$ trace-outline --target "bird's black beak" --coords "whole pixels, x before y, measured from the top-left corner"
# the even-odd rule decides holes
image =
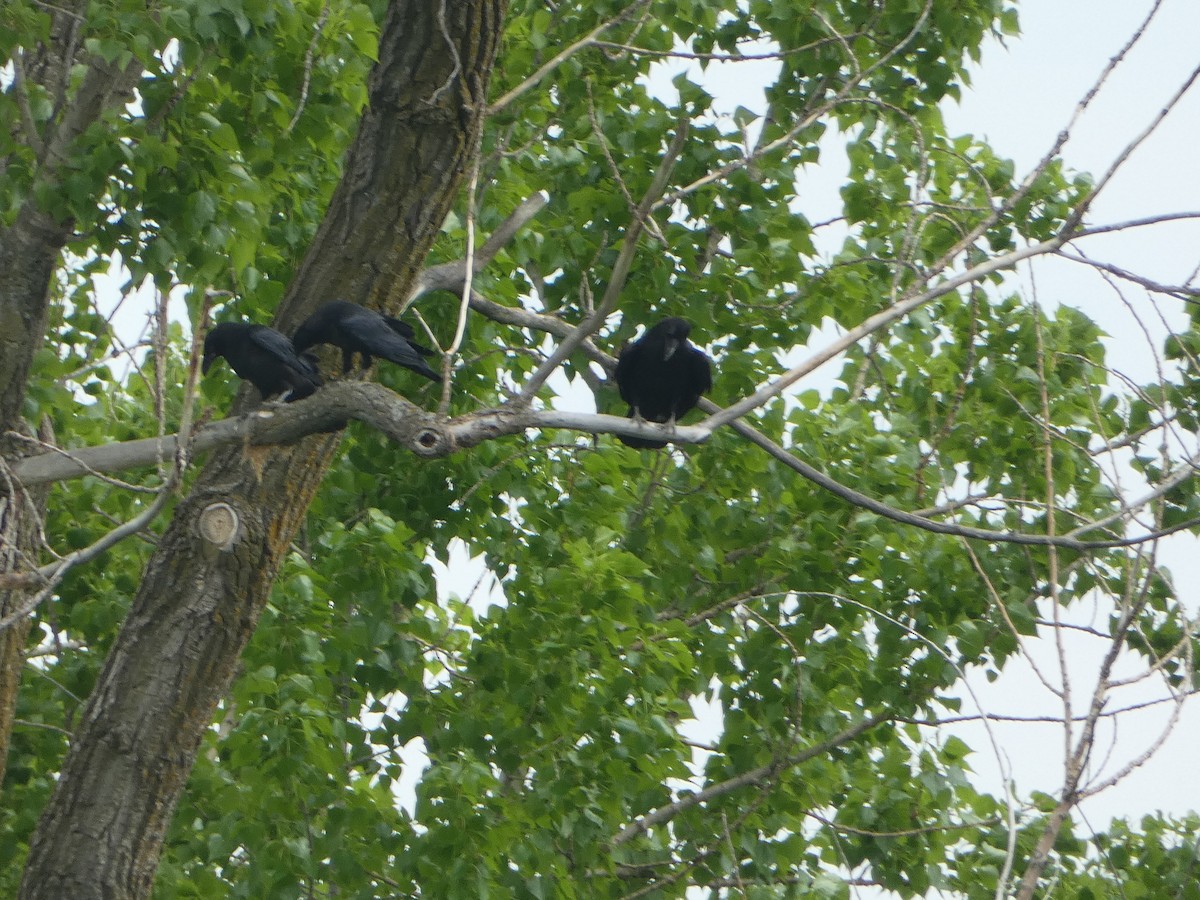
[[[665,343],[664,360],[669,360],[679,348],[680,342],[677,338],[668,338]]]
[[[202,375],[206,375],[212,364],[215,358],[215,355],[205,354],[202,359],[201,371]]]

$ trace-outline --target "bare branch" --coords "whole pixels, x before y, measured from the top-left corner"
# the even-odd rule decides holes
[[[703,53],[675,50],[659,50],[622,43],[594,40],[592,45],[605,49],[628,53],[638,56],[649,56],[654,58],[693,60],[704,62],[734,63],[783,59],[806,52],[831,43],[840,43],[866,36],[867,32],[857,31],[815,40],[806,44],[784,50],[768,51],[757,53]]]
[[[977,265],[919,294],[908,297],[873,315],[751,396],[744,398],[705,420],[701,425],[713,429],[737,419],[782,393],[790,385],[848,349],[863,338],[887,326],[927,303],[959,288],[1032,257],[1056,251],[1069,238],[1065,235],[1048,241],[1028,246]]]
[[[494,321],[532,330],[544,332],[565,339],[574,330],[574,326],[562,319],[551,315],[535,313],[519,308],[506,306],[490,301],[477,292],[472,292],[471,301],[471,308]],[[590,337],[584,339],[580,345],[581,351],[608,372],[615,366],[615,359],[596,346]]]
[[[547,75],[568,59],[585,49],[596,44],[598,36],[631,17],[635,12],[649,4],[650,0],[637,0],[617,15],[599,25],[586,35],[565,48],[540,67],[535,72],[488,107],[486,115],[491,116],[504,109],[515,100],[537,84]]]
[[[1068,226],[1072,228],[1081,221],[1091,202],[1098,195],[1137,148],[1156,131],[1158,127],[1193,85],[1200,74],[1200,65],[1197,65],[1177,91],[1159,111],[1150,123],[1126,145],[1104,174],[1100,177],[1084,202],[1077,208],[1068,221]],[[1162,0],[1157,1],[1147,19],[1147,23],[1161,5]],[[1130,47],[1140,36],[1140,32],[1130,40]]]
[[[1146,227],[1167,222],[1196,220],[1200,218],[1200,211],[1167,213],[1105,225],[1080,228],[1073,233],[1076,238],[1116,232],[1134,228]]]
[[[171,473],[149,506],[132,519],[119,525],[88,546],[72,552],[34,570],[0,575],[0,588],[9,589],[40,585],[40,590],[26,599],[8,615],[0,619],[0,632],[25,617],[51,594],[71,568],[88,562],[130,536],[138,533],[150,525],[171,498],[181,482],[189,460],[187,449],[191,435],[192,415],[199,372],[199,364],[203,328],[193,328],[194,335],[179,432],[172,440],[174,463]],[[170,458],[163,451],[168,439],[161,435],[152,439],[160,459]],[[207,299],[201,311],[201,322],[207,316]],[[165,308],[161,312],[165,322]]]
[[[909,45],[924,26],[932,6],[932,0],[926,0],[925,6],[913,27],[905,36],[871,65],[846,82],[833,97],[802,118],[799,122],[778,138],[755,149],[753,153],[717,169],[666,196],[655,205],[655,209],[671,205],[691,193],[732,173],[748,166],[765,155],[789,145],[798,134],[819,121],[853,93],[865,79],[882,67]]]
[[[475,268],[475,207],[480,165],[480,157],[478,143],[482,136],[481,130],[472,157],[473,161],[466,199],[466,254],[464,262],[464,275],[455,332],[449,347],[445,350],[442,361],[442,394],[439,406],[439,414],[444,415],[448,412],[451,398],[452,383],[452,370],[455,357],[461,346],[465,330]]]
[[[1103,271],[1140,286],[1151,292],[1167,295],[1186,302],[1193,303],[1200,302],[1200,288],[1194,288],[1183,285],[1175,286],[1162,284],[1117,266],[1088,258],[1084,255],[1077,256],[1060,250],[1056,255],[1063,259],[1082,264],[1094,269]]]
[[[307,103],[309,92],[316,46],[330,15],[330,5],[329,0],[325,0],[320,13],[314,27],[314,31],[306,50],[304,64],[304,74],[301,89],[300,98],[292,118],[285,129],[285,134],[290,134],[294,129],[300,118]]]
[[[30,613],[50,595],[69,569],[91,560],[126,538],[137,533],[150,524],[171,498],[172,492],[165,487],[152,503],[137,516],[109,532],[92,544],[68,554],[61,559],[32,571],[0,575],[0,589],[8,590],[41,584],[42,588],[37,593],[26,599],[8,615],[0,619],[0,631],[4,630]]]
[[[549,203],[549,195],[544,192],[538,192],[524,201],[493,233],[474,256],[472,268],[477,271],[488,264],[500,250],[509,243],[520,229]],[[458,260],[433,266],[423,270],[417,278],[412,292],[401,308],[401,312],[411,305],[413,301],[424,294],[437,290],[459,291],[467,275],[467,260]]]
[[[795,766],[845,744],[894,716],[890,711],[884,711],[872,715],[822,742],[779,761],[764,765],[710,786],[698,792],[683,795],[679,800],[653,811],[625,827],[612,838],[610,846],[617,847],[658,825],[668,821],[687,809],[733,791],[773,777],[783,769]]]
[[[13,71],[13,88],[18,104],[22,128],[26,135],[26,141],[35,154],[40,156],[43,150],[43,145],[41,137],[38,132],[29,101],[27,80],[25,75],[24,58],[24,52],[22,48],[18,48],[12,57]]]
[[[437,16],[440,31],[454,60],[454,67],[443,84],[436,89],[427,101],[431,105],[436,104],[442,94],[448,90],[462,71],[462,63],[458,48],[451,36],[446,21],[446,0],[439,0]]]
[[[615,262],[601,303],[587,318],[566,337],[552,355],[529,379],[517,400],[521,404],[529,404],[544,382],[584,339],[594,333],[616,307],[630,270],[644,224],[665,189],[675,163],[683,149],[688,131],[687,117],[679,119],[675,136],[666,151],[653,180],[634,213],[625,234],[621,249]]]
[[[291,443],[313,433],[341,429],[349,419],[361,420],[416,453],[426,457],[440,456],[532,428],[559,428],[593,434],[611,433],[683,443],[703,443],[712,433],[705,423],[693,426],[642,423],[623,417],[546,409],[537,411],[516,403],[447,420],[439,419],[376,383],[338,382],[326,386],[308,399],[278,407],[260,409],[246,417],[224,419],[199,430],[191,442],[192,451],[198,453],[238,441],[254,444]],[[1195,474],[1195,460],[1187,462],[1139,500],[1096,522],[1086,523],[1060,536],[995,531],[939,521],[892,507],[849,488],[804,462],[745,422],[734,421],[732,429],[805,478],[854,505],[897,522],[933,532],[989,542],[1058,547],[1082,551],[1138,545],[1200,524],[1200,519],[1188,520],[1149,533],[1119,538],[1085,541],[1079,536],[1119,522]],[[176,453],[177,438],[167,436],[73,450],[69,455],[62,450],[21,459],[13,467],[13,475],[27,486],[148,465]],[[512,309],[473,296],[472,307],[530,328],[554,323],[555,330],[576,330],[560,320]],[[601,365],[612,366],[612,357],[593,347],[588,351]],[[704,399],[700,408],[718,413],[720,408]]]
[[[608,166],[611,176],[621,192],[631,217],[638,217],[638,208],[615,160],[612,155],[596,112],[590,79],[586,84],[587,90],[589,121],[592,127],[593,136]],[[657,224],[651,217],[645,217],[642,221],[655,239],[665,248],[669,246]]]
[[[898,716],[894,718],[896,722],[932,727],[941,727],[946,725],[969,722],[979,722],[983,720],[1028,724],[1061,724],[1063,718],[1058,715],[1022,715],[982,712],[975,714],[968,714],[931,718],[923,718]],[[1200,688],[1193,688],[1177,696],[1160,697],[1112,709],[1105,709],[1100,714],[1100,719],[1111,719],[1167,703],[1177,703],[1200,692]],[[1081,723],[1087,719],[1086,714],[1077,714],[1073,720]]]

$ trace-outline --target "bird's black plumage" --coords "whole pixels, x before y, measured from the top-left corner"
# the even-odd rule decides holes
[[[224,357],[238,377],[254,384],[264,398],[281,393],[284,400],[297,400],[311,395],[322,383],[314,359],[308,354],[299,354],[286,336],[272,328],[261,325],[231,322],[216,325],[205,338],[201,374],[206,374],[217,357]]]
[[[320,343],[328,343],[341,348],[343,352],[343,375],[352,370],[352,356],[354,352],[361,353],[363,368],[368,367],[375,355],[410,369],[434,381],[441,382],[443,378],[425,362],[422,356],[432,355],[433,351],[410,341],[415,335],[411,326],[394,318],[346,301],[331,301],[320,306],[296,331],[293,342],[299,352]]]
[[[680,317],[666,318],[646,331],[642,337],[625,347],[619,355],[615,375],[621,398],[631,405],[628,416],[658,423],[673,423],[696,406],[701,395],[712,387],[710,360],[705,353],[691,344],[687,339],[691,329],[690,323]],[[618,435],[622,442],[634,448],[662,448],[667,442]]]

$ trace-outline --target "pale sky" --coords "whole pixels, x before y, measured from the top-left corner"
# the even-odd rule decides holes
[[[1023,36],[1006,47],[990,46],[962,107],[946,107],[951,128],[984,136],[1023,171],[1034,164],[1068,120],[1079,99],[1144,18],[1151,3],[1116,0],[1041,0],[1021,5]],[[1199,63],[1200,5],[1193,0],[1167,0],[1142,40],[1113,75],[1076,128],[1062,155],[1069,167],[1099,176],[1150,122]],[[1200,89],[1192,90],[1148,142],[1134,153],[1095,204],[1088,221],[1096,224],[1126,221],[1154,214],[1200,210],[1200,182],[1196,148],[1200,145]],[[1179,813],[1200,809],[1200,780],[1193,777],[1200,726],[1200,710],[1189,702],[1170,740],[1152,759],[1113,788],[1086,802],[1082,809],[1097,829],[1113,816],[1139,817],[1156,809]],[[1145,338],[1121,298],[1092,271],[1061,260],[1041,260],[1021,276],[1026,287],[1033,283],[1043,304],[1070,303],[1098,321],[1107,333],[1110,364],[1142,382],[1156,377]],[[1136,230],[1085,243],[1088,254],[1167,283],[1184,284],[1200,264],[1200,222]],[[997,728],[1022,794],[1033,788],[1052,789],[1062,779],[1061,727],[1022,725]],[[988,710],[1017,714],[1037,705],[1060,709],[1027,666],[1018,666],[991,686],[982,677],[971,680]],[[1103,744],[1093,767],[1108,772],[1149,746],[1167,720],[1168,706],[1123,718],[1110,764],[1102,766]],[[1165,541],[1162,553],[1193,616],[1200,607],[1196,537],[1183,535]],[[1092,684],[1100,648],[1096,640],[1072,635],[1067,643],[1072,684],[1077,696]],[[1123,285],[1123,292],[1159,342],[1165,334],[1143,290]],[[982,751],[972,760],[980,772],[996,772],[979,728],[962,732],[970,744]],[[1158,302],[1172,328],[1186,326],[1182,305]],[[1046,672],[1056,672],[1055,654],[1048,639],[1034,654]],[[1126,703],[1150,692],[1131,688]]]
[[[951,134],[973,133],[988,140],[999,155],[1012,157],[1022,175],[1046,153],[1088,89],[1144,18],[1152,3],[1123,0],[1038,0],[1021,5],[1022,36],[988,44],[961,104],[947,102],[943,108]],[[1111,77],[1075,128],[1062,154],[1068,167],[1100,176],[1178,90],[1199,61],[1200,4],[1192,0],[1166,0],[1143,39]],[[1197,149],[1200,145],[1200,88],[1178,105],[1163,125],[1124,165],[1093,207],[1088,223],[1114,223],[1166,212],[1200,210]],[[1108,335],[1109,364],[1142,383],[1156,376],[1143,330],[1124,303],[1132,303],[1157,346],[1166,332],[1142,290],[1121,285],[1124,301],[1091,270],[1062,260],[1041,260],[1022,269],[1012,283],[1050,308],[1062,302],[1078,307],[1098,322]],[[1191,776],[1200,735],[1200,712],[1188,705],[1167,744],[1147,763],[1111,789],[1087,801],[1082,810],[1094,827],[1102,828],[1112,816],[1138,817],[1155,809],[1178,813],[1200,809],[1200,780]],[[1183,284],[1200,264],[1200,223],[1185,223],[1094,239],[1083,246],[1089,255],[1165,282]],[[992,727],[1020,797],[1037,788],[1053,794],[1062,780],[1063,736],[1061,725],[996,725]],[[985,710],[995,714],[1061,715],[1061,703],[1044,688],[1027,663],[1013,661],[995,684],[976,674],[968,681]],[[821,162],[803,177],[800,207],[812,222],[840,216],[845,162],[832,132],[823,144]],[[773,62],[708,66],[703,82],[731,110],[739,104],[762,112],[761,85],[775,75]],[[1123,717],[1111,757],[1102,741],[1092,768],[1100,774],[1109,773],[1141,753],[1158,736],[1170,713],[1166,706]],[[1095,676],[1100,646],[1096,640],[1072,635],[1064,642],[1077,713]],[[1186,535],[1166,541],[1161,554],[1182,586],[1200,583],[1197,538]],[[1001,792],[1000,765],[981,726],[964,725],[953,728],[978,752],[970,760],[989,790]],[[1054,642],[1046,638],[1028,645],[1036,664],[1052,684],[1061,685]],[[699,720],[688,736],[701,740],[719,727],[717,710],[697,708]],[[1154,682],[1126,689],[1121,705],[1163,694]],[[840,368],[835,361],[794,389],[826,386]],[[1158,302],[1172,329],[1186,325],[1182,306]],[[651,84],[660,97],[673,95],[668,76]],[[1185,587],[1184,599],[1195,614],[1200,598]],[[671,76],[689,65],[678,61],[663,67]],[[1084,622],[1097,611],[1078,609],[1074,620]],[[973,703],[964,695],[964,712],[973,711]],[[817,334],[808,346],[819,346],[824,336]]]

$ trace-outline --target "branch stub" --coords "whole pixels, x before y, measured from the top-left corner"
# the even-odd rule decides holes
[[[240,518],[233,507],[223,502],[209,504],[199,515],[198,525],[199,535],[220,551],[227,551],[232,548],[240,532]]]

